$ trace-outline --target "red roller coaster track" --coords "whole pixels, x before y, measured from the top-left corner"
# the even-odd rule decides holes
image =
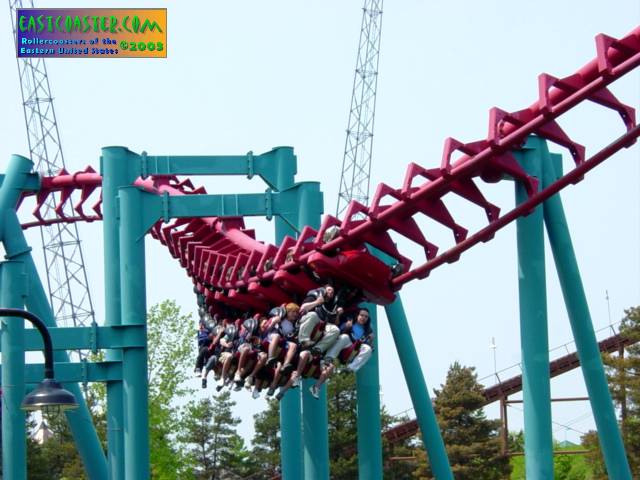
[[[445,142],[441,165],[429,170],[413,163],[408,166],[403,184],[399,189],[380,183],[369,207],[352,201],[342,220],[327,214],[318,231],[305,226],[297,239],[286,237],[279,247],[259,242],[251,230],[245,229],[242,218],[197,218],[176,220],[164,225],[158,222],[150,233],[168,247],[171,254],[179,260],[200,291],[205,292],[209,305],[224,304],[246,308],[277,304],[317,284],[318,278],[312,271],[358,288],[368,300],[382,304],[392,301],[396,291],[409,281],[426,277],[435,267],[456,261],[462,253],[476,244],[490,240],[497,231],[568,185],[578,183],[585,174],[623,148],[631,146],[640,134],[633,108],[620,102],[607,87],[640,64],[640,31],[640,27],[618,40],[601,34],[596,37],[596,58],[572,75],[561,79],[542,73],[538,79],[538,98],[530,107],[511,113],[492,107],[489,116],[489,132],[486,139],[466,144],[449,137]],[[85,171],[71,174],[64,171],[53,177],[44,177],[36,198],[35,220],[24,224],[23,228],[57,222],[93,221],[101,219],[100,200],[92,207],[91,215],[84,211],[85,202],[101,188],[101,176],[89,167]],[[624,126],[624,132],[610,144],[588,157],[583,146],[568,136],[557,121],[561,116],[585,100],[618,112]],[[553,184],[539,191],[537,179],[526,174],[511,152],[521,147],[528,136],[534,134],[567,149],[575,165]],[[528,201],[502,214],[501,208],[487,200],[478,185],[498,182],[506,178],[521,182],[527,187]],[[450,192],[483,209],[488,223],[472,234],[453,217],[443,199]],[[135,182],[149,191],[177,195],[206,193],[204,188],[194,188],[189,179],[181,181],[174,177],[157,177]],[[443,249],[431,242],[416,220],[421,214],[451,230],[453,244]],[[392,238],[393,232],[424,248],[425,258],[413,261],[401,253]],[[44,220],[39,212],[48,195],[56,195],[58,219]],[[390,268],[364,250],[365,244],[370,244],[396,260],[397,266]],[[371,274],[363,279],[348,276],[354,264],[363,265]],[[63,217],[63,204],[74,201],[75,217]],[[331,227],[339,228],[334,236],[326,235]]]

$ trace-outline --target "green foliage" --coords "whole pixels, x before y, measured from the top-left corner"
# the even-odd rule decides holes
[[[472,367],[464,367],[456,362],[449,369],[445,383],[440,390],[436,390],[435,409],[454,476],[458,480],[472,480],[481,478],[488,480],[506,478],[510,473],[511,469],[508,457],[501,454],[500,440],[498,435],[499,421],[488,420],[481,408],[484,402],[483,388],[477,381],[477,376]],[[433,478],[428,463],[424,462],[415,473],[416,478]]]
[[[265,472],[277,472],[280,464],[280,429],[279,402],[272,400],[268,400],[267,409],[255,415],[254,416],[254,436],[252,442],[252,456]]]
[[[151,477],[155,480],[169,480],[185,474],[182,469],[188,464],[181,451],[175,447],[175,433],[179,430],[180,418],[177,409],[173,408],[173,401],[193,392],[185,386],[195,353],[194,340],[194,323],[190,315],[183,315],[180,309],[173,300],[166,300],[149,308],[147,318],[149,389],[149,412]]]
[[[52,438],[41,445],[30,438],[27,441],[27,464],[28,478],[35,480],[66,479],[86,479],[83,465],[74,442],[67,419],[64,414],[44,418],[45,422],[54,434]],[[90,388],[85,397],[100,440],[105,445],[106,427],[106,421],[103,409],[99,406],[99,401]],[[28,417],[28,431],[35,431],[35,425],[33,417]]]
[[[587,455],[568,455],[556,454],[554,457],[554,480],[589,480],[606,479],[606,476],[596,476],[592,471],[587,460]],[[524,456],[515,456],[511,458],[512,472],[510,478],[512,480],[525,480],[525,460]],[[587,449],[587,445],[572,445],[563,448],[556,442],[554,442],[554,451],[568,450]],[[510,435],[521,436],[522,432],[516,434],[510,433]],[[516,451],[511,443],[510,445],[511,451]]]
[[[182,431],[178,438],[185,446],[195,477],[199,479],[216,480],[232,475],[240,478],[244,478],[251,473],[252,467],[248,453],[245,448],[242,438],[236,433],[235,428],[240,422],[239,418],[233,416],[232,412],[235,402],[231,400],[229,391],[225,391],[212,400],[208,398],[189,402],[184,409]]]
[[[181,452],[175,446],[175,435],[181,422],[173,403],[176,399],[189,393],[185,387],[194,354],[194,323],[190,316],[182,314],[175,302],[167,300],[150,308],[147,318],[149,377],[149,407],[151,470],[151,478],[161,480],[189,477],[188,463]],[[49,420],[49,427],[54,431],[55,437],[41,445],[29,440],[28,449],[28,470],[30,479],[85,479],[84,470],[72,438],[66,418],[62,417]],[[106,387],[103,383],[90,384],[86,396],[98,434],[104,448],[106,448]],[[104,351],[89,355],[89,361],[104,361]]]
[[[164,406],[169,406],[174,399],[193,392],[184,385],[189,376],[195,356],[194,323],[190,315],[183,315],[180,309],[173,300],[165,300],[159,304],[152,306],[147,315],[148,361],[149,396]]]
[[[605,364],[612,397],[621,414],[620,422],[621,430],[633,478],[640,478],[640,342],[627,347],[624,356],[607,354],[602,355]],[[590,432],[582,438],[583,442],[591,451],[586,460],[595,474],[594,478],[606,478],[606,471],[596,432]],[[625,316],[621,324],[620,333],[638,342],[640,338],[640,307],[634,307],[625,311]]]
[[[357,444],[357,416],[356,383],[355,376],[351,374],[335,374],[327,384],[327,395],[329,422],[329,450],[331,478],[336,480],[345,479],[350,480],[358,477]],[[255,426],[252,455],[266,473],[276,472],[280,464],[280,437],[279,404],[269,400],[268,409],[254,416]],[[407,479],[414,468],[413,463],[401,462],[388,462],[388,458],[393,456],[408,457],[412,456],[414,450],[407,441],[402,444],[393,446],[383,443],[383,453],[385,461],[385,479]],[[383,430],[389,427],[396,422],[405,421],[406,417],[394,418],[382,406],[381,421]],[[270,478],[268,474],[255,478]]]
[[[357,449],[357,401],[355,376],[350,374],[337,374],[332,377],[327,385],[327,398],[329,425],[329,455],[331,476],[336,480],[358,478],[358,465],[356,453]]]

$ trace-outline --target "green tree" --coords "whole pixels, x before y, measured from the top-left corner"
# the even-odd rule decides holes
[[[625,310],[625,315],[620,326],[620,333],[632,340],[632,344],[626,348],[624,355],[616,354],[603,354],[602,356],[607,372],[611,397],[620,411],[620,428],[633,478],[640,478],[640,307],[635,307]],[[598,440],[598,434],[594,431],[589,431],[582,438],[582,443],[589,452],[586,457],[586,462],[592,472],[594,479],[607,478],[606,468]]]
[[[502,454],[498,430],[500,421],[488,420],[481,408],[484,402],[483,387],[479,384],[473,367],[463,367],[456,361],[448,371],[445,384],[435,391],[435,409],[454,476],[457,480],[494,479],[503,479],[510,474],[511,468],[508,457]],[[416,478],[433,478],[427,461],[415,471]]]
[[[625,311],[625,315],[620,326],[620,333],[635,342],[626,348],[624,355],[603,354],[603,360],[606,368],[611,394],[621,414],[620,423],[621,431],[633,478],[640,478],[640,307],[634,307]],[[583,443],[590,451],[587,457],[587,462],[594,474],[594,478],[606,478],[606,471],[596,432],[590,431],[582,439]]]
[[[358,474],[357,447],[357,400],[355,376],[351,374],[335,374],[327,384],[327,397],[329,428],[329,449],[330,469],[332,478],[336,480],[346,480],[357,478]]]
[[[231,400],[229,391],[225,391],[212,399],[207,398],[189,402],[184,409],[182,431],[178,438],[184,445],[188,453],[195,476],[200,479],[217,480],[231,476],[242,478],[246,477],[251,470],[248,453],[240,436],[236,433],[235,428],[240,422],[240,418],[233,416],[232,410],[235,405],[235,401]]]
[[[166,300],[150,308],[147,315],[150,443],[151,477],[159,480],[181,478],[189,475],[188,462],[180,450],[175,447],[175,435],[181,420],[174,405],[176,399],[187,395],[191,390],[185,386],[195,353],[194,323],[190,315],[184,315],[173,300]],[[49,425],[56,437],[41,446],[34,442],[28,442],[29,478],[36,479],[67,478],[80,479],[86,477],[65,416],[50,420]],[[86,397],[100,439],[106,449],[106,391],[105,384],[90,384]],[[92,361],[104,360],[103,351],[88,357]],[[47,465],[48,469],[40,476],[36,471],[39,464]]]
[[[335,374],[327,383],[327,393],[329,424],[329,450],[331,478],[337,480],[358,478],[357,445],[357,401],[355,376],[351,374]],[[253,446],[252,455],[263,468],[266,473],[263,477],[252,478],[271,478],[270,473],[278,471],[280,463],[280,438],[279,403],[270,400],[267,409],[254,416],[255,424],[255,434],[252,442]],[[395,456],[413,456],[413,451],[408,440],[399,445],[389,445],[383,442],[383,451],[385,463],[385,479],[407,479],[414,466],[405,462],[389,462],[387,458]],[[393,418],[382,406],[381,420],[383,431],[393,423],[405,420],[405,418]]]
[[[607,368],[608,379],[613,400],[620,409],[621,430],[633,478],[640,478],[640,306],[626,310],[620,328],[620,333],[635,342],[627,347],[623,355],[614,355],[606,354],[602,357]]]
[[[152,478],[160,480],[171,480],[189,474],[184,470],[188,463],[180,450],[175,447],[174,437],[180,426],[180,418],[178,412],[174,407],[175,400],[193,392],[186,386],[195,353],[194,332],[194,323],[190,315],[184,315],[174,300],[166,300],[149,308],[147,316],[149,398],[150,457]]]
[[[606,480],[608,477],[599,445],[598,435],[596,431],[590,431],[581,437],[581,441],[584,448],[590,452],[585,455],[585,461],[591,473],[591,478],[594,480]]]
[[[280,465],[280,429],[279,402],[272,400],[268,400],[266,409],[258,414],[254,415],[254,436],[252,440],[252,456],[258,465],[267,473],[278,473]]]
[[[63,413],[59,415],[46,417],[45,422],[53,433],[53,437],[41,445],[31,438],[27,438],[27,469],[29,479],[37,480],[62,479],[83,479],[87,478],[66,417]],[[106,433],[106,422],[104,411],[100,406],[98,400],[93,393],[92,389],[89,389],[85,397],[99,437],[103,444]],[[33,432],[36,426],[34,420],[31,415],[28,419],[28,431]]]

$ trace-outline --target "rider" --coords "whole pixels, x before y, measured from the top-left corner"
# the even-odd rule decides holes
[[[199,322],[199,328],[197,333],[198,351],[195,367],[195,372],[196,378],[200,376],[209,351],[209,346],[213,340],[212,327],[208,325],[204,317]]]
[[[242,325],[239,340],[239,345],[237,350],[238,354],[238,363],[234,379],[236,386],[236,390],[240,389],[244,383],[248,372],[246,370],[253,367],[257,357],[257,353],[254,348],[255,341],[259,339],[258,334],[258,323],[260,316],[259,314],[251,318],[245,320]],[[249,362],[249,368],[246,367]]]
[[[215,390],[220,391],[225,385],[234,355],[233,354],[238,345],[239,333],[239,329],[241,322],[240,318],[238,320],[229,323],[225,328],[224,334],[219,342],[222,350],[218,361],[223,364],[221,375]]]
[[[348,363],[347,368],[353,372],[357,372],[369,359],[372,353],[372,343],[374,334],[370,324],[370,311],[366,308],[361,306],[358,311],[355,321],[349,318],[340,325],[341,334],[335,344],[330,348],[325,357],[325,362],[331,362],[339,356],[341,352],[352,347],[356,355]]]
[[[301,312],[303,315],[300,322],[300,328],[298,337],[300,348],[307,349],[313,346],[314,353],[319,354],[325,352],[336,340],[340,332],[337,325],[344,310],[338,304],[334,287],[327,283],[325,286],[309,291],[301,307]],[[321,321],[325,322],[322,338],[316,344],[311,338],[314,329]]]
[[[374,334],[370,325],[370,314],[367,308],[361,307],[359,310],[355,321],[349,319],[342,323],[340,328],[343,333],[338,338],[334,344],[327,352],[324,358],[322,372],[315,384],[310,387],[310,392],[315,398],[319,398],[320,388],[325,381],[329,378],[335,369],[334,360],[339,356],[341,352],[351,353],[353,355],[347,355],[348,369],[355,373],[368,361],[372,354],[372,342]]]
[[[286,375],[293,369],[292,362],[297,350],[297,343],[294,341],[297,323],[299,318],[300,307],[295,303],[289,303],[284,306],[273,308],[270,313],[271,327],[269,338],[269,344],[267,366],[274,366],[278,360],[277,349],[282,346],[286,351],[286,355],[282,366],[283,370],[282,373]]]

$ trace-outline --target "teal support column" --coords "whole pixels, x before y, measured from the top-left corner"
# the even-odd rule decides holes
[[[544,203],[544,219],[575,341],[577,352],[590,401],[609,478],[616,480],[631,480],[631,474],[609,389],[587,301],[560,196],[556,194]],[[543,168],[543,188],[557,180],[556,170],[550,155],[546,152]]]
[[[326,385],[323,385],[318,399],[314,398],[309,391],[309,387],[315,383],[315,379],[304,379],[301,383],[302,389],[303,435],[304,457],[304,479],[309,480],[328,480],[329,476],[328,424],[327,396]]]
[[[316,382],[312,379],[305,379],[302,383],[303,440],[304,450],[304,479],[309,480],[328,480],[329,474],[328,419],[326,385],[322,386],[319,399],[314,398],[309,391],[309,387]],[[321,215],[323,211],[323,201],[318,182],[305,182],[298,185],[299,191],[299,214],[298,223],[300,227],[307,225],[315,229],[319,228]]]
[[[146,226],[144,221],[143,194],[148,196],[136,187],[124,187],[119,189],[120,227],[120,254],[121,316],[123,325],[146,325],[145,243]],[[147,351],[146,346],[124,348],[122,357],[124,405],[125,409],[124,424],[124,444],[125,476],[127,480],[148,479],[149,474],[148,388],[147,369]]]
[[[101,164],[103,201],[102,205],[103,217],[105,297],[105,326],[116,326],[121,324],[120,260],[119,229],[120,223],[117,202],[118,188],[133,184],[137,176],[139,157],[123,147],[106,147],[102,149]],[[124,441],[123,432],[124,410],[122,381],[109,381],[107,385],[107,454],[110,480],[124,480]],[[122,361],[122,351],[109,348],[106,352],[106,361]]]
[[[520,334],[521,338],[523,394],[526,478],[533,480],[553,478],[553,447],[552,443],[548,332],[546,294],[543,208],[539,205],[532,213],[517,220],[518,275],[519,285]],[[541,158],[536,147],[539,139],[531,138],[525,149],[517,154],[522,166],[530,175],[541,178]],[[517,204],[523,203],[528,197],[524,186],[518,182],[515,187]]]
[[[304,466],[302,432],[302,418],[301,397],[300,388],[296,389],[289,389],[280,403],[280,414],[281,446],[280,450],[282,475],[283,479],[302,479],[304,474]],[[280,218],[275,218],[276,245],[280,243],[285,235],[296,236],[296,231]]]
[[[425,446],[434,475],[437,480],[454,480],[445,447],[435,414],[428,390],[400,296],[398,293],[394,302],[386,306],[385,309],[396,348],[422,435],[423,442]]]
[[[26,301],[26,308],[40,318],[49,327],[56,327],[56,321],[48,301],[47,295],[41,282],[22,229],[14,209],[21,186],[33,164],[28,158],[13,154],[0,193],[0,213],[2,217],[0,232],[7,259],[22,262],[28,285]],[[103,480],[107,478],[107,463],[82,392],[77,384],[64,384],[65,388],[75,395],[80,408],[65,412],[80,456],[87,475],[92,480]],[[54,362],[69,362],[69,357],[65,351],[54,351]]]
[[[304,464],[302,430],[302,413],[300,389],[289,389],[280,403],[280,414],[281,448],[280,447],[282,477],[286,480],[303,478],[304,472]],[[278,160],[273,163],[275,171],[272,175],[276,182],[274,186],[279,192],[293,186],[297,166],[291,147],[282,147],[273,150],[277,155]],[[280,217],[275,217],[275,236],[276,244],[280,243],[286,235],[296,237],[296,231],[293,226],[289,225]]]
[[[377,319],[377,308],[375,304],[364,304],[370,313],[371,326],[374,332],[373,352],[371,358],[356,374],[357,402],[357,423],[358,471],[360,480],[383,479],[381,422],[380,415],[380,396]]]
[[[25,364],[24,341],[24,320],[16,317],[2,317],[1,322],[2,338],[1,342],[2,354],[2,473],[5,478],[13,480],[26,479],[26,434],[25,415],[20,407],[25,394],[24,373]],[[25,279],[23,262],[1,262],[0,267],[0,305],[5,308],[15,308],[22,309],[24,305],[26,284]]]

